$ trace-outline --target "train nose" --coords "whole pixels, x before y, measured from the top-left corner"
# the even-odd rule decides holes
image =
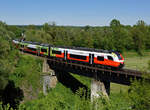
[[[120,62],[119,68],[123,68],[124,66],[124,62]]]

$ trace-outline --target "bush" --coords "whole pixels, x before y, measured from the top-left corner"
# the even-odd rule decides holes
[[[133,109],[138,110],[149,110],[150,108],[150,88],[149,84],[150,86],[150,81],[147,79],[150,79],[150,76],[147,76],[141,80],[138,81],[136,80],[133,82],[129,90],[129,94],[130,102],[132,106]]]

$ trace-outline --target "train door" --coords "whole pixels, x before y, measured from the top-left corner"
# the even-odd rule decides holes
[[[91,54],[89,54],[89,64],[91,64]]]
[[[50,52],[51,46],[49,46],[48,49],[48,57],[50,57]]]
[[[39,56],[41,51],[41,47],[39,45],[37,48],[37,55]]]
[[[64,50],[64,59],[67,60],[67,56],[68,52],[67,50]]]
[[[92,54],[92,60],[91,61],[93,65],[94,62],[94,54]]]
[[[108,61],[107,61],[109,66],[115,66],[114,63],[115,65],[114,60],[112,56],[107,56]]]
[[[94,54],[91,54],[90,52],[89,57],[89,64],[93,64],[94,60]]]

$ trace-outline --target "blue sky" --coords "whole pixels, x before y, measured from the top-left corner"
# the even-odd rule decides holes
[[[138,20],[143,20],[148,24],[150,24],[150,0],[0,0],[0,20],[5,22],[8,24],[14,24],[18,25],[29,24],[34,24],[38,25],[43,24],[47,22],[55,21],[57,25],[68,25],[83,26],[87,25],[96,26],[100,26],[109,25],[110,21],[115,18],[116,19],[120,20],[121,23],[127,25],[127,24],[131,25],[135,24]]]

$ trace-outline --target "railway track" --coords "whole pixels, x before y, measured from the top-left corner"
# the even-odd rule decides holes
[[[59,63],[66,65],[67,63],[68,67],[71,66],[71,67],[74,66],[79,67],[81,69],[89,69],[95,71],[105,71],[106,72],[119,74],[130,75],[137,77],[141,77],[142,76],[142,72],[136,70],[126,69],[117,70],[113,70],[102,68],[101,68],[90,66],[80,64],[65,62],[53,59],[47,59],[47,60]]]

